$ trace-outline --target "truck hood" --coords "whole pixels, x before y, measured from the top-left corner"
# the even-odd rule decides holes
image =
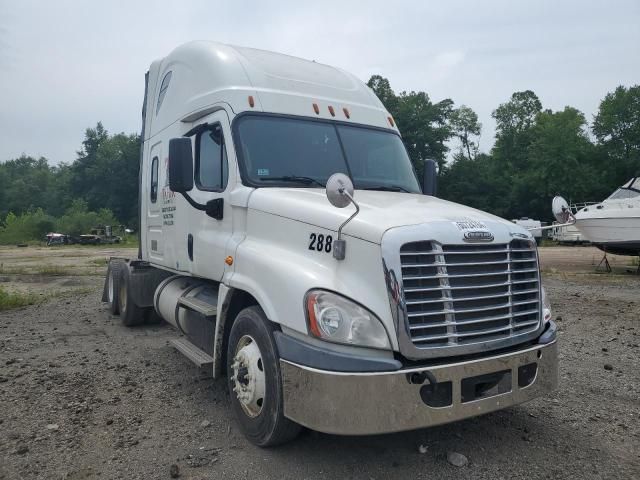
[[[434,197],[424,195],[393,192],[355,190],[354,198],[360,207],[360,212],[343,230],[344,234],[379,244],[385,232],[392,228],[440,221],[455,222],[475,221],[487,222],[495,228],[499,224],[503,229],[523,233],[530,236],[527,231],[510,222],[485,212]],[[323,189],[307,188],[260,188],[253,191],[249,199],[248,208],[306,223],[337,232],[338,227],[356,211],[352,205],[340,210],[330,204]]]

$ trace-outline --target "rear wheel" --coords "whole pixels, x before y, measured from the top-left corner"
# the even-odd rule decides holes
[[[127,326],[135,326],[144,323],[145,317],[145,309],[136,305],[131,298],[129,272],[128,268],[124,267],[121,270],[118,293],[118,307],[123,324]]]
[[[235,319],[231,329],[227,352],[227,377],[229,382],[231,406],[242,431],[251,442],[262,447],[274,446],[291,440],[297,436],[302,427],[284,417],[284,406],[280,368],[275,341],[272,334],[273,328],[261,308],[254,306],[242,310]]]
[[[107,287],[107,293],[109,309],[113,315],[119,315],[119,301],[120,281],[124,262],[115,260],[110,262],[108,270]]]

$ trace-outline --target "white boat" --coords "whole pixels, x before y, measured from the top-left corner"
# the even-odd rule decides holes
[[[586,239],[605,252],[623,255],[640,255],[640,177],[634,177],[618,189],[602,202],[586,206],[576,211],[574,215],[575,219],[575,225],[582,233]]]

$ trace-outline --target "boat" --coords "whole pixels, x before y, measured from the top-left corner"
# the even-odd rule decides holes
[[[599,203],[588,205],[576,210],[573,214],[576,226],[587,240],[600,249],[607,253],[636,256],[640,254],[640,177],[634,177],[619,188],[606,199]]]

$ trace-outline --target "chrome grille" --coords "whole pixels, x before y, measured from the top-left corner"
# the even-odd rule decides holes
[[[507,244],[463,245],[443,245],[433,241],[423,241],[404,244],[400,250],[404,296],[411,340],[416,347],[422,348],[463,345],[502,339],[531,333],[539,327],[540,315],[540,292],[538,263],[535,245],[523,240],[515,240]]]

